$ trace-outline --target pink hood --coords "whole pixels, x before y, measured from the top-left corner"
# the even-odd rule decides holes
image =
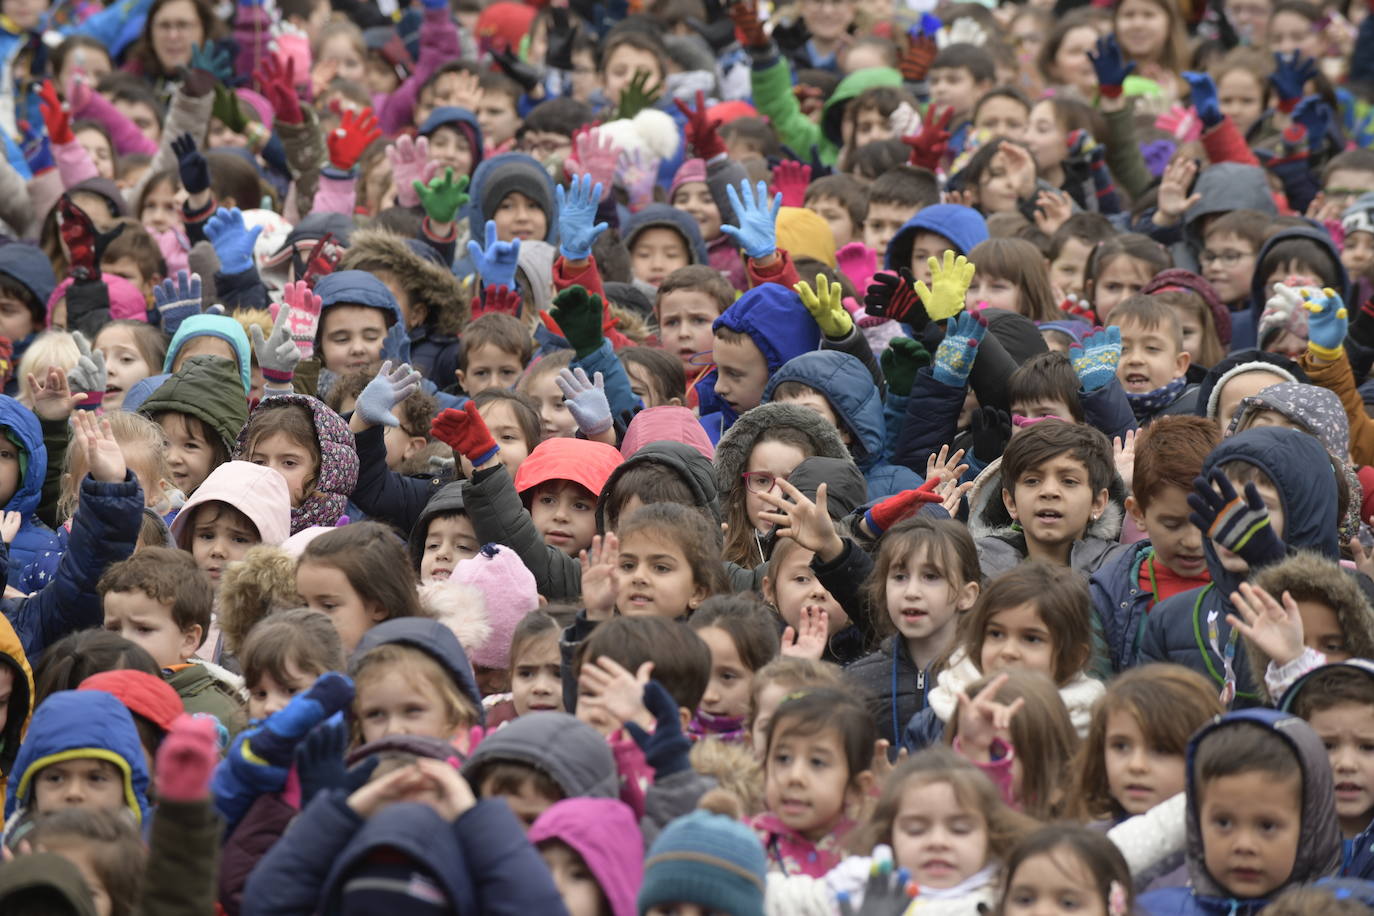
[[[196,507],[206,502],[217,501],[229,504],[249,518],[257,528],[262,543],[274,546],[280,546],[290,535],[291,519],[291,502],[288,484],[279,472],[271,468],[244,461],[231,461],[216,467],[181,509],[171,524],[173,538],[181,549],[188,549],[189,534],[186,530]]]
[[[529,842],[536,845],[545,840],[558,840],[575,850],[582,858],[609,902],[612,916],[636,916],[636,900],[643,875],[643,839],[631,809],[620,800],[601,798],[570,798],[555,803],[536,819],[528,833]]]
[[[143,295],[132,282],[120,276],[106,273],[101,278],[108,291],[111,320],[131,319],[146,322],[148,305]],[[56,287],[46,303],[47,323],[51,327],[53,310],[58,302],[62,301],[74,281],[70,278],[66,278]]]
[[[677,406],[659,406],[640,411],[631,421],[622,440],[621,453],[627,459],[635,454],[643,446],[656,441],[676,441],[693,447],[709,460],[714,460],[714,447],[701,424],[689,408]]]

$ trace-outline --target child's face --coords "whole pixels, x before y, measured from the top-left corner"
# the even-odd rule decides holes
[[[1217,421],[1222,432],[1226,433],[1236,412],[1245,398],[1256,395],[1266,388],[1287,380],[1271,372],[1264,370],[1254,370],[1234,376],[1226,382],[1218,397],[1218,412]],[[1279,425],[1272,422],[1265,425]]]
[[[339,374],[363,371],[373,375],[380,368],[382,351],[387,332],[386,316],[382,310],[363,306],[347,305],[335,305],[324,311],[319,330],[320,354],[323,367]]]
[[[435,517],[430,521],[425,540],[420,567],[420,579],[422,583],[448,579],[459,561],[475,556],[480,547],[470,518],[465,513]]]
[[[130,121],[148,139],[156,143],[161,140],[161,124],[155,111],[145,103],[133,101],[116,99],[113,103],[116,109]]]
[[[826,2],[826,0],[802,0],[800,7],[802,19],[813,36],[825,41],[835,41],[845,35],[854,18],[855,10],[855,0],[838,0],[838,2]]]
[[[1023,859],[1008,883],[1002,910],[1005,916],[1042,916],[1047,913],[1080,916],[1107,916],[1107,909],[1096,881],[1089,868],[1075,855],[1063,848],[1038,853]]]
[[[430,137],[430,158],[440,164],[441,174],[443,168],[453,168],[455,177],[470,174],[474,157],[469,139],[457,128],[446,125],[434,130]]]
[[[471,397],[490,388],[512,389],[524,368],[517,354],[502,349],[493,343],[484,343],[469,350],[466,358],[467,370],[457,369],[457,381]]]
[[[706,642],[711,654],[712,663],[710,680],[700,706],[701,711],[718,717],[743,717],[748,715],[753,673],[741,660],[733,638],[727,631],[719,627],[709,626],[697,630],[697,634]]]
[[[647,74],[646,88],[662,84],[663,77],[659,60],[656,55],[648,51],[626,45],[621,45],[613,50],[611,54],[604,62],[604,92],[607,98],[613,102],[618,101],[622,92],[640,71]]]
[[[557,373],[550,371],[534,374],[526,383],[526,393],[538,403],[543,438],[574,437],[577,427],[576,420],[568,409],[561,390],[557,386]]]
[[[305,446],[283,432],[274,432],[269,435],[258,437],[246,459],[257,465],[270,467],[277,471],[285,478],[289,488],[293,508],[299,507],[305,498],[305,494],[316,478],[318,471],[316,459]]]
[[[1276,488],[1271,483],[1256,481],[1255,486],[1269,513],[1271,527],[1275,535],[1281,539],[1283,535],[1285,518],[1282,501]],[[1248,563],[1236,554],[1218,544],[1212,544],[1223,567],[1230,572],[1242,574],[1249,572]],[[1231,483],[1238,493],[1244,493],[1244,484],[1231,478]]]
[[[1126,0],[1118,6],[1115,21],[1115,30],[1123,50],[1129,57],[1142,60],[1153,60],[1163,48],[1168,33],[1169,21],[1166,13],[1153,0]]]
[[[324,672],[304,673],[289,659],[285,664],[283,673],[285,680],[279,683],[271,673],[263,672],[257,683],[249,687],[248,715],[251,720],[261,720],[283,709],[296,694],[308,689],[316,678]]]
[[[575,558],[580,551],[589,547],[596,532],[595,508],[596,496],[572,481],[552,481],[536,487],[530,505],[532,522],[546,543],[559,549]]]
[[[557,632],[526,642],[518,658],[513,660],[511,679],[512,700],[517,717],[533,712],[548,711],[563,711],[561,671],[561,659]]]
[[[712,325],[720,313],[717,301],[706,293],[690,289],[678,289],[660,296],[658,304],[661,347],[675,354],[682,363],[690,379],[699,369],[699,363],[693,362],[710,358],[714,344]]]
[[[522,241],[544,239],[547,233],[548,219],[547,215],[533,199],[518,191],[511,191],[501,200],[492,218],[496,224],[498,240],[508,242],[519,237]]]
[[[802,734],[786,727],[786,720],[783,728],[775,731],[765,764],[765,807],[789,828],[814,841],[826,836],[843,816],[850,797],[850,773],[841,737],[837,729],[829,728],[810,734]]]
[[[1183,351],[1189,358],[1189,366],[1198,363],[1201,354],[1204,328],[1203,322],[1192,309],[1179,305],[1170,305],[1179,324]]]
[[[1135,715],[1125,709],[1108,711],[1104,746],[1106,775],[1110,794],[1129,815],[1141,814],[1184,790],[1186,782],[1186,766],[1182,755],[1161,752],[1154,748],[1142,731]]]
[[[1180,348],[1163,324],[1147,329],[1139,321],[1129,320],[1120,325],[1122,349],[1117,369],[1117,376],[1127,393],[1149,393],[1185,374],[1189,363],[1188,353]]]
[[[1059,255],[1050,265],[1052,284],[1057,291],[1064,295],[1072,293],[1082,296],[1084,286],[1084,270],[1093,246],[1084,240],[1070,236],[1061,247]]]
[[[236,511],[230,511],[222,502],[210,501],[195,508],[196,515],[191,524],[191,553],[197,565],[209,578],[213,587],[217,590],[224,570],[229,564],[243,559],[249,549],[260,542],[260,536],[250,523]]]
[[[1354,232],[1346,235],[1344,248],[1341,256],[1342,264],[1350,274],[1369,277],[1374,271],[1374,233],[1364,232]]]
[[[629,379],[632,394],[641,400],[646,408],[661,406],[681,406],[681,399],[675,396],[670,400],[660,388],[660,382],[647,367],[638,362],[626,361],[623,366]]]
[[[1167,485],[1153,493],[1147,506],[1143,508],[1135,497],[1128,498],[1127,507],[1136,523],[1146,532],[1158,562],[1179,576],[1197,578],[1206,572],[1206,557],[1203,551],[1201,531],[1189,521],[1191,510],[1187,500],[1191,492],[1177,486]]]
[[[1042,172],[1059,166],[1063,161],[1067,153],[1066,135],[1057,118],[1055,109],[1051,101],[1045,100],[1036,104],[1031,113],[1028,128],[1025,133],[1027,144],[1038,167]]]
[[[346,35],[333,35],[323,43],[316,58],[315,69],[319,70],[326,65],[332,68],[333,75],[352,82],[364,83],[366,75],[365,61],[351,40]]]
[[[1222,114],[1231,118],[1243,136],[1259,118],[1264,109],[1264,88],[1252,73],[1243,69],[1237,68],[1224,73],[1216,83],[1217,87],[1218,104]]]
[[[514,407],[509,403],[494,400],[478,410],[487,425],[489,430],[500,447],[498,458],[513,479],[519,466],[528,455],[530,446],[526,440],[523,428],[516,420]],[[464,457],[462,463],[466,476],[471,477],[472,470],[470,462]]]
[[[1300,779],[1297,775],[1279,777],[1260,770],[1213,778],[1201,786],[1199,814],[1206,870],[1230,896],[1242,899],[1262,898],[1284,885],[1292,872],[1301,831],[1302,812]]]
[[[519,790],[514,792],[508,790],[496,791],[494,779],[488,778],[483,780],[478,793],[481,798],[503,798],[527,830],[544,811],[561,799],[544,794],[537,789],[533,778],[528,779],[520,785]]]
[[[807,198],[804,205],[815,212],[830,226],[837,250],[855,240],[856,229],[849,211],[837,198],[822,196]]]
[[[116,633],[146,649],[160,667],[166,668],[181,664],[191,657],[199,647],[203,634],[199,625],[193,625],[184,631],[177,627],[172,617],[172,601],[158,601],[142,590],[106,592],[102,601],[104,612],[103,626],[105,630]]]
[[[769,376],[767,362],[756,344],[746,335],[734,340],[727,340],[719,336],[713,337],[712,358],[717,367],[717,377],[714,387],[715,393],[730,406],[737,416],[760,404]]]
[[[1355,836],[1369,825],[1371,811],[1374,807],[1374,707],[1357,702],[1344,702],[1314,713],[1307,720],[1326,748],[1333,773],[1336,807],[1346,837]]]
[[[19,457],[20,452],[17,446],[6,436],[0,435],[0,505],[7,504],[17,491],[21,480],[21,474]]]
[[[145,196],[142,210],[140,214],[140,220],[151,233],[159,233],[178,228],[182,226],[181,201],[183,196],[170,181],[159,181]]]
[[[616,575],[616,607],[623,616],[655,616],[673,619],[689,614],[707,597],[706,590],[697,584],[693,570],[681,548],[676,544],[642,530],[622,539]]]
[[[825,395],[814,389],[810,389],[787,397],[775,398],[776,402],[793,404],[815,412],[838,431],[846,445],[851,444],[852,437],[847,429],[842,428],[833,407]]]
[[[297,570],[296,581],[297,592],[304,604],[311,609],[320,611],[329,616],[339,634],[345,655],[351,654],[366,631],[386,618],[386,609],[364,600],[355,590],[344,573],[335,566],[307,561],[300,564]]]
[[[1153,271],[1146,262],[1124,255],[1112,259],[1100,272],[1093,287],[1093,303],[1101,321],[1107,322],[1112,309],[1129,297],[1138,294],[1153,276]]]
[[[843,610],[818,579],[811,567],[814,553],[795,547],[779,565],[776,581],[770,579],[766,580],[764,590],[769,596],[770,601],[787,624],[797,630],[805,608],[809,606],[822,609],[827,613],[828,629],[827,636],[832,636],[848,625],[849,621]]]
[[[202,425],[188,423],[185,414],[169,413],[159,418],[158,422],[167,438],[167,461],[173,484],[185,494],[190,495],[204,480],[213,468],[214,450],[210,443],[204,436]]]
[[[1004,151],[998,151],[992,158],[987,167],[978,178],[977,188],[978,198],[978,208],[985,214],[1014,211],[1017,209],[1022,189],[1018,186],[1016,174],[1008,165]]]
[[[1333,171],[1329,176],[1323,188],[1326,199],[1344,208],[1352,205],[1360,194],[1374,190],[1374,170],[1344,168]]]
[[[708,242],[720,237],[721,216],[720,211],[711,194],[707,182],[686,182],[677,188],[672,197],[671,204],[689,215],[697,224],[703,239]]]
[[[1093,51],[1100,34],[1094,26],[1081,26],[1066,33],[1053,59],[1052,69],[1058,81],[1083,89],[1095,89],[1097,84],[1096,72],[1088,53]]]
[[[1248,240],[1230,232],[1212,232],[1205,236],[1204,249],[1199,257],[1204,277],[1214,288],[1222,302],[1229,304],[1243,300],[1250,295],[1251,279],[1256,265],[1257,251]]]
[[[788,477],[807,456],[796,445],[774,441],[765,441],[756,444],[750,453],[746,470],[747,474],[771,474],[774,480],[772,489],[777,487],[776,479]],[[761,518],[762,513],[772,511],[772,507],[750,488],[750,480],[743,481],[747,515],[756,532],[767,534],[774,526]]]
[[[1275,52],[1287,55],[1295,51],[1301,52],[1304,57],[1320,58],[1321,50],[1317,29],[1312,20],[1295,12],[1283,10],[1272,14],[1268,24],[1268,48]]]
[[[954,250],[953,243],[941,234],[919,229],[914,236],[913,243],[911,271],[915,279],[924,282],[929,286],[932,282],[932,275],[929,265],[929,258],[934,257],[942,261],[944,251]]]
[[[875,202],[870,204],[863,225],[863,240],[866,246],[875,251],[881,259],[892,239],[906,222],[910,220],[917,212],[916,208],[888,202]],[[918,241],[922,233],[917,233]]]
[[[953,635],[954,624],[959,612],[969,609],[978,592],[978,583],[967,583],[960,587],[951,582],[943,569],[934,562],[925,546],[918,546],[907,557],[891,566],[886,577],[885,591],[888,614],[894,626],[904,639],[933,647],[943,647]]]
[[[850,144],[855,148],[861,147],[869,143],[893,138],[893,130],[887,116],[883,115],[879,109],[872,107],[868,107],[855,112]]]
[[[942,67],[930,69],[928,76],[929,86],[932,103],[941,107],[954,107],[956,118],[971,111],[980,95],[990,87],[986,84],[977,82],[970,70],[962,67]]]
[[[691,263],[688,247],[681,234],[672,229],[661,227],[652,227],[639,232],[630,250],[633,273],[636,279],[656,287],[672,272]]]
[[[439,691],[426,678],[410,677],[397,666],[392,666],[382,674],[366,681],[355,698],[355,712],[365,744],[393,735],[415,735],[447,741],[452,739],[460,723],[452,721],[449,708]]]
[[[94,129],[77,130],[75,134],[77,141],[90,158],[100,177],[113,180],[114,175],[114,167],[113,152],[109,142],[103,133]]]
[[[107,384],[103,404],[107,410],[118,409],[122,404],[124,396],[133,385],[152,374],[155,370],[145,360],[135,341],[133,331],[127,326],[107,325],[97,334],[93,347],[104,354],[107,368]]]
[[[33,779],[33,806],[35,811],[41,813],[71,808],[93,811],[117,811],[124,807],[124,791],[122,775],[116,765],[106,760],[91,758],[76,758],[46,765]]]
[[[101,271],[105,274],[117,276],[127,280],[136,287],[146,296],[150,294],[155,278],[145,275],[133,256],[125,256],[120,258],[103,258],[100,264]]]
[[[604,916],[610,911],[597,880],[580,854],[564,843],[556,840],[550,840],[539,844],[539,851],[547,867],[569,916]]]
[[[1017,284],[1008,279],[985,273],[975,275],[966,292],[966,309],[973,310],[983,304],[990,308],[1020,313],[1020,290]]]
[[[48,8],[49,4],[44,0],[4,0],[0,10],[13,21],[18,28],[25,31],[32,30],[38,25],[43,14]]]
[[[903,791],[893,825],[891,842],[895,864],[910,871],[912,879],[920,886],[940,889],[953,888],[983,869],[989,858],[987,822],[981,813],[964,805],[948,782],[936,782],[923,785],[911,785]]]
[[[485,144],[490,148],[498,146],[513,138],[521,123],[521,119],[510,96],[499,92],[484,92],[476,114]]]
[[[1073,422],[1073,413],[1068,403],[1050,399],[1040,399],[1038,400],[1017,400],[1012,403],[1012,415],[1033,419],[1053,417],[1069,422]],[[1013,436],[1020,430],[1013,428]]]
[[[989,131],[992,136],[1004,136],[1020,141],[1026,138],[1029,119],[1026,106],[1015,100],[1000,95],[987,100],[978,109],[974,124],[977,129]]]
[[[1056,546],[1063,547],[1082,537],[1089,524],[1106,508],[1107,490],[1094,491],[1085,464],[1067,454],[1061,454],[1026,472],[1015,482],[1013,490],[1002,489],[1004,504],[1012,518],[1021,525],[1028,542],[1044,547]]]
[[[1329,605],[1318,600],[1304,599],[1296,602],[1303,622],[1304,645],[1326,655],[1326,663],[1332,664],[1348,660],[1352,656],[1346,645],[1345,635],[1336,611]]]
[[[34,330],[33,316],[27,305],[19,298],[0,292],[0,334],[17,343],[30,335]]]
[[[990,615],[985,627],[979,667],[984,675],[1014,669],[1036,671],[1054,679],[1055,673],[1055,648],[1051,634],[1034,603],[1028,602]]]

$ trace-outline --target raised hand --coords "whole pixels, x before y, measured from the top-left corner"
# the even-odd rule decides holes
[[[41,419],[51,421],[64,421],[68,419],[77,405],[85,399],[85,393],[72,394],[66,371],[56,366],[49,366],[42,382],[31,373],[26,374],[25,383],[33,412]]]
[[[734,23],[736,37],[744,48],[754,50],[768,49],[772,44],[758,16],[757,0],[738,0],[727,6],[727,10]]]
[[[823,483],[818,486],[814,502],[788,481],[778,477],[776,484],[782,495],[778,495],[773,491],[757,494],[761,500],[774,508],[760,514],[760,518],[775,525],[774,535],[791,538],[800,546],[815,553],[825,561],[833,559],[843,551],[843,543],[828,512],[827,503],[828,484]]]
[[[1278,98],[1277,106],[1281,112],[1291,113],[1303,97],[1306,84],[1317,77],[1319,73],[1315,60],[1304,56],[1299,50],[1294,50],[1287,56],[1275,51],[1275,69],[1269,78],[1276,91]]]
[[[1200,119],[1206,128],[1214,127],[1224,119],[1219,106],[1216,86],[1210,75],[1204,72],[1185,71],[1182,75],[1190,87],[1192,103]]]
[[[117,483],[126,481],[127,467],[118,442],[112,433],[109,420],[103,417],[97,418],[93,412],[77,412],[73,417],[74,448],[86,458],[89,476],[96,482]]]
[[[488,221],[485,230],[485,248],[473,239],[468,242],[468,252],[481,278],[484,285],[500,285],[514,288],[520,243],[519,237],[509,242],[498,241],[495,221]]]
[[[609,191],[614,181],[619,154],[609,134],[596,128],[589,128],[578,133],[574,140],[575,157],[570,161],[577,170],[576,175],[589,176],[592,181],[600,187],[602,196]]]
[[[899,62],[899,69],[905,82],[923,82],[938,51],[938,46],[934,37],[925,33],[919,25],[909,30],[907,44]]]
[[[884,271],[874,274],[864,297],[865,312],[873,317],[884,318],[910,325],[918,333],[923,330],[930,320],[920,296],[914,287],[916,282],[909,269],[901,268],[898,272]]]
[[[643,752],[646,760],[654,771],[656,780],[663,780],[677,773],[690,769],[691,742],[683,733],[677,702],[658,681],[650,680],[642,686],[641,703],[654,720],[654,731],[650,734],[632,718],[622,718],[626,730]],[[639,675],[645,673],[642,666]]]
[[[202,283],[200,275],[183,270],[179,270],[175,279],[167,278],[154,288],[154,302],[163,331],[169,335],[174,335],[182,322],[187,318],[200,313],[202,302]]]
[[[468,459],[476,469],[494,460],[500,450],[473,401],[467,401],[462,409],[446,408],[431,422],[431,435],[448,445],[457,453]]]
[[[264,227],[257,226],[250,230],[246,227],[241,210],[237,206],[229,210],[220,206],[205,224],[205,234],[212,243],[220,259],[221,271],[226,274],[244,273],[254,267],[253,248]]]
[[[86,393],[81,406],[88,408],[98,407],[104,395],[108,381],[105,357],[103,351],[97,350],[93,351],[87,338],[81,332],[75,332],[73,336],[78,347],[79,357],[77,364],[67,372],[68,384],[72,391]]]
[[[934,171],[938,168],[942,159],[947,152],[950,135],[948,128],[954,113],[954,107],[944,107],[937,115],[934,111],[929,111],[920,133],[916,135],[900,138],[911,148],[910,163]]]
[[[235,78],[231,53],[228,47],[213,41],[208,41],[203,44],[192,46],[190,58],[186,69],[204,71],[221,83],[228,84]]]
[[[931,363],[931,356],[921,342],[904,336],[893,338],[880,357],[880,363],[890,393],[902,397],[909,396],[911,388],[920,369]]]
[[[491,52],[492,59],[504,74],[519,84],[526,93],[532,92],[538,85],[540,80],[540,74],[538,69],[523,60],[507,47],[500,47]]]
[[[1069,357],[1076,374],[1085,391],[1095,391],[1108,385],[1116,375],[1122,349],[1120,328],[1114,325],[1103,329],[1097,329],[1080,343],[1070,344]]]
[[[1242,582],[1238,591],[1231,594],[1231,603],[1238,613],[1226,615],[1227,622],[1249,641],[1253,643],[1280,667],[1293,661],[1303,654],[1305,648],[1303,620],[1297,604],[1287,590],[1282,594],[1282,605],[1267,591],[1253,584]]]
[[[987,319],[981,315],[964,312],[947,324],[945,336],[937,349],[932,372],[935,379],[943,384],[956,388],[964,388],[977,354],[977,348],[987,333],[988,328]]]
[[[1055,190],[1044,190],[1036,196],[1034,220],[1037,227],[1048,236],[1052,236],[1071,216],[1073,206],[1071,198],[1066,192]],[[1086,136],[1086,132],[1078,131],[1082,136]]]
[[[864,888],[862,905],[856,910],[848,892],[842,891],[836,894],[840,916],[900,916],[908,910],[920,889],[911,879],[909,870],[905,868],[893,869],[892,849],[884,844],[880,844],[873,849],[873,861],[868,879]]]
[[[1304,140],[1308,151],[1319,151],[1332,126],[1334,115],[1329,105],[1318,94],[1303,98],[1291,113],[1292,122],[1282,135],[1285,144],[1300,149]]]
[[[1018,698],[1009,704],[1000,703],[995,697],[1010,677],[1005,672],[995,677],[971,700],[962,689],[957,692],[958,700],[958,735],[960,743],[960,750],[976,762],[986,762],[990,757],[994,742],[999,741],[1010,747],[1010,729],[1012,721],[1025,704],[1025,698]]]
[[[577,359],[585,358],[600,349],[604,336],[602,327],[604,306],[601,297],[590,293],[580,285],[569,286],[558,294],[549,313],[572,348]]]
[[[1189,520],[1217,545],[1237,555],[1254,570],[1286,555],[1286,548],[1273,529],[1270,514],[1253,482],[1245,484],[1243,497],[1238,494],[1229,479],[1218,469],[1213,469],[1209,480],[1199,477],[1194,480],[1194,492],[1187,497],[1191,509]]]
[[[602,196],[603,186],[599,183],[593,186],[591,174],[585,172],[579,177],[573,178],[567,190],[561,185],[555,187],[557,201],[560,253],[566,260],[579,262],[589,259],[596,240],[608,227],[608,222],[595,222],[598,207]]]
[[[397,190],[397,203],[404,207],[412,207],[421,203],[417,192],[417,182],[423,184],[429,176],[430,166],[428,138],[422,137],[413,139],[408,136],[402,136],[386,147],[385,154],[391,166],[393,182]]]
[[[277,389],[290,389],[296,368],[302,357],[293,339],[289,326],[290,309],[283,306],[278,309],[270,335],[264,337],[261,327],[256,324],[249,325],[249,334],[255,355],[267,386]]]
[[[258,84],[263,94],[271,103],[277,120],[286,124],[300,125],[305,121],[296,88],[295,60],[287,56],[284,63],[276,55],[270,54],[262,59],[261,65],[256,75]]]
[[[383,341],[380,355],[383,360],[390,360],[394,363],[409,363],[411,359],[411,342],[409,332],[403,321],[395,321],[388,329]]]
[[[582,601],[589,620],[600,620],[609,619],[614,609],[617,587],[619,548],[618,538],[612,531],[603,536],[594,536],[591,547],[579,552],[578,559],[581,570]]]
[[[287,285],[284,290],[283,308],[288,311],[288,324],[292,339],[300,353],[302,359],[309,359],[313,356],[314,344],[322,307],[322,297],[314,294],[308,284],[302,280]]]
[[[238,134],[244,134],[248,124],[248,119],[243,110],[237,95],[223,84],[216,84],[214,88],[214,101],[212,107],[212,115],[216,118],[231,131]]]
[[[872,281],[878,269],[876,252],[861,241],[855,241],[844,245],[836,251],[837,268],[849,279],[856,290],[866,290]]]
[[[1113,448],[1114,466],[1129,492],[1132,486],[1135,455],[1138,430],[1129,430],[1122,436],[1113,438]]]
[[[523,298],[519,290],[501,286],[485,286],[480,295],[473,298],[470,307],[470,319],[475,320],[485,314],[497,312],[509,315],[518,319],[523,309]]]
[[[5,511],[0,519],[0,539],[7,545],[11,544],[22,526],[23,520],[23,514],[16,511]]]
[[[625,190],[630,211],[636,212],[655,202],[654,194],[661,160],[643,148],[621,151],[618,170],[618,180],[621,187]]]
[[[382,133],[371,108],[364,108],[359,111],[351,109],[344,112],[340,125],[328,134],[327,143],[331,166],[341,172],[351,173],[358,160],[369,145],[380,137]]]
[[[615,119],[631,119],[641,111],[654,105],[662,94],[662,83],[657,83],[652,87],[647,86],[652,74],[645,70],[637,70],[630,82],[621,92],[615,112]]]
[[[785,657],[805,658],[819,661],[822,657],[828,641],[828,614],[822,607],[807,605],[802,608],[796,629],[788,624],[783,633],[781,639],[780,656]]]
[[[610,657],[602,656],[593,662],[589,660],[583,664],[578,680],[616,722],[622,724],[642,718],[648,718],[648,710],[643,701],[644,687],[649,681],[654,662],[642,663],[636,672],[632,673]]]
[[[782,196],[782,205],[790,207],[803,207],[806,190],[811,181],[811,169],[809,165],[791,160],[783,160],[773,167],[772,172],[773,189]]]
[[[869,529],[875,536],[879,536],[896,524],[919,511],[922,506],[931,503],[944,503],[945,496],[938,490],[942,479],[937,476],[927,477],[920,487],[897,493],[877,503],[865,512],[865,521]]]
[[[1324,288],[1319,296],[1313,296],[1311,290],[1304,288],[1301,293],[1305,308],[1309,313],[1309,349],[1320,358],[1333,361],[1339,357],[1348,328],[1348,312],[1340,295],[1330,288]]]
[[[1166,166],[1158,188],[1155,222],[1162,226],[1172,225],[1182,218],[1189,208],[1201,200],[1201,194],[1188,195],[1199,167],[1196,161],[1189,159],[1175,159]]]
[[[604,380],[601,372],[596,372],[593,380],[589,379],[585,371],[580,366],[574,370],[566,368],[560,370],[556,383],[563,395],[570,412],[576,421],[579,430],[590,439],[607,432],[612,426],[611,410],[604,391]]]
[[[1000,457],[1011,437],[1013,426],[1011,417],[1004,411],[992,406],[982,406],[973,412],[970,422],[970,429],[972,445],[972,455],[986,465]]]
[[[427,185],[417,180],[413,184],[413,189],[431,221],[440,225],[453,222],[458,211],[467,204],[470,198],[468,191],[470,178],[465,174],[455,179],[453,168],[445,167],[443,176],[436,176]]]
[[[208,162],[197,146],[191,133],[184,133],[172,140],[171,147],[177,159],[179,176],[183,187],[187,194],[192,196],[206,192],[210,187],[210,180]]]
[[[684,132],[688,147],[696,157],[708,161],[726,153],[726,146],[719,136],[716,127],[707,114],[704,93],[699,89],[695,96],[695,107],[690,107],[680,99],[674,99],[674,104],[687,120],[684,126]]]
[[[1135,69],[1135,64],[1125,60],[1118,41],[1113,33],[1099,38],[1095,50],[1087,53],[1096,73],[1099,91],[1102,96],[1111,99],[1119,98],[1122,94],[1125,80]]]
[[[771,198],[771,207],[766,182],[758,182],[756,191],[751,189],[748,181],[743,181],[738,191],[734,186],[727,186],[727,194],[740,226],[722,225],[721,231],[736,240],[749,258],[758,259],[769,257],[776,252],[776,217],[783,197],[779,193]]]
[[[56,88],[51,80],[44,80],[38,94],[41,114],[51,143],[61,145],[74,141],[75,137],[70,125],[69,117],[58,96]]]
[[[391,411],[418,389],[422,376],[407,363],[394,367],[390,361],[385,361],[376,375],[357,397],[355,410],[366,424],[398,427],[400,422]]]
[[[825,336],[832,340],[840,340],[846,337],[854,328],[852,317],[843,305],[843,287],[836,281],[832,283],[824,273],[817,273],[815,287],[802,281],[794,285],[794,289],[798,294],[804,306],[816,322]]]
[[[964,310],[967,291],[975,274],[975,265],[962,255],[956,256],[952,250],[945,250],[943,267],[935,257],[930,257],[928,263],[932,278],[931,288],[922,281],[917,281],[914,290],[921,300],[930,319],[939,321],[951,318]]]

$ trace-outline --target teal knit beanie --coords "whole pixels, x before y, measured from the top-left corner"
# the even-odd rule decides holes
[[[696,811],[670,823],[653,843],[647,855],[643,881],[637,902],[640,916],[653,906],[674,903],[693,903],[704,908],[736,916],[763,916],[767,866],[765,854],[757,837],[749,827],[730,818],[704,811]]]

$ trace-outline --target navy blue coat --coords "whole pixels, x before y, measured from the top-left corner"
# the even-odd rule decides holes
[[[11,397],[3,396],[0,400],[0,429],[25,455],[21,462],[22,472],[16,489],[4,507],[4,512],[19,512],[23,517],[21,528],[9,547],[8,564],[9,581],[16,583],[22,570],[45,552],[60,550],[57,535],[40,521],[36,513],[41,500],[43,483],[47,467],[47,453],[39,420],[33,412]]]

